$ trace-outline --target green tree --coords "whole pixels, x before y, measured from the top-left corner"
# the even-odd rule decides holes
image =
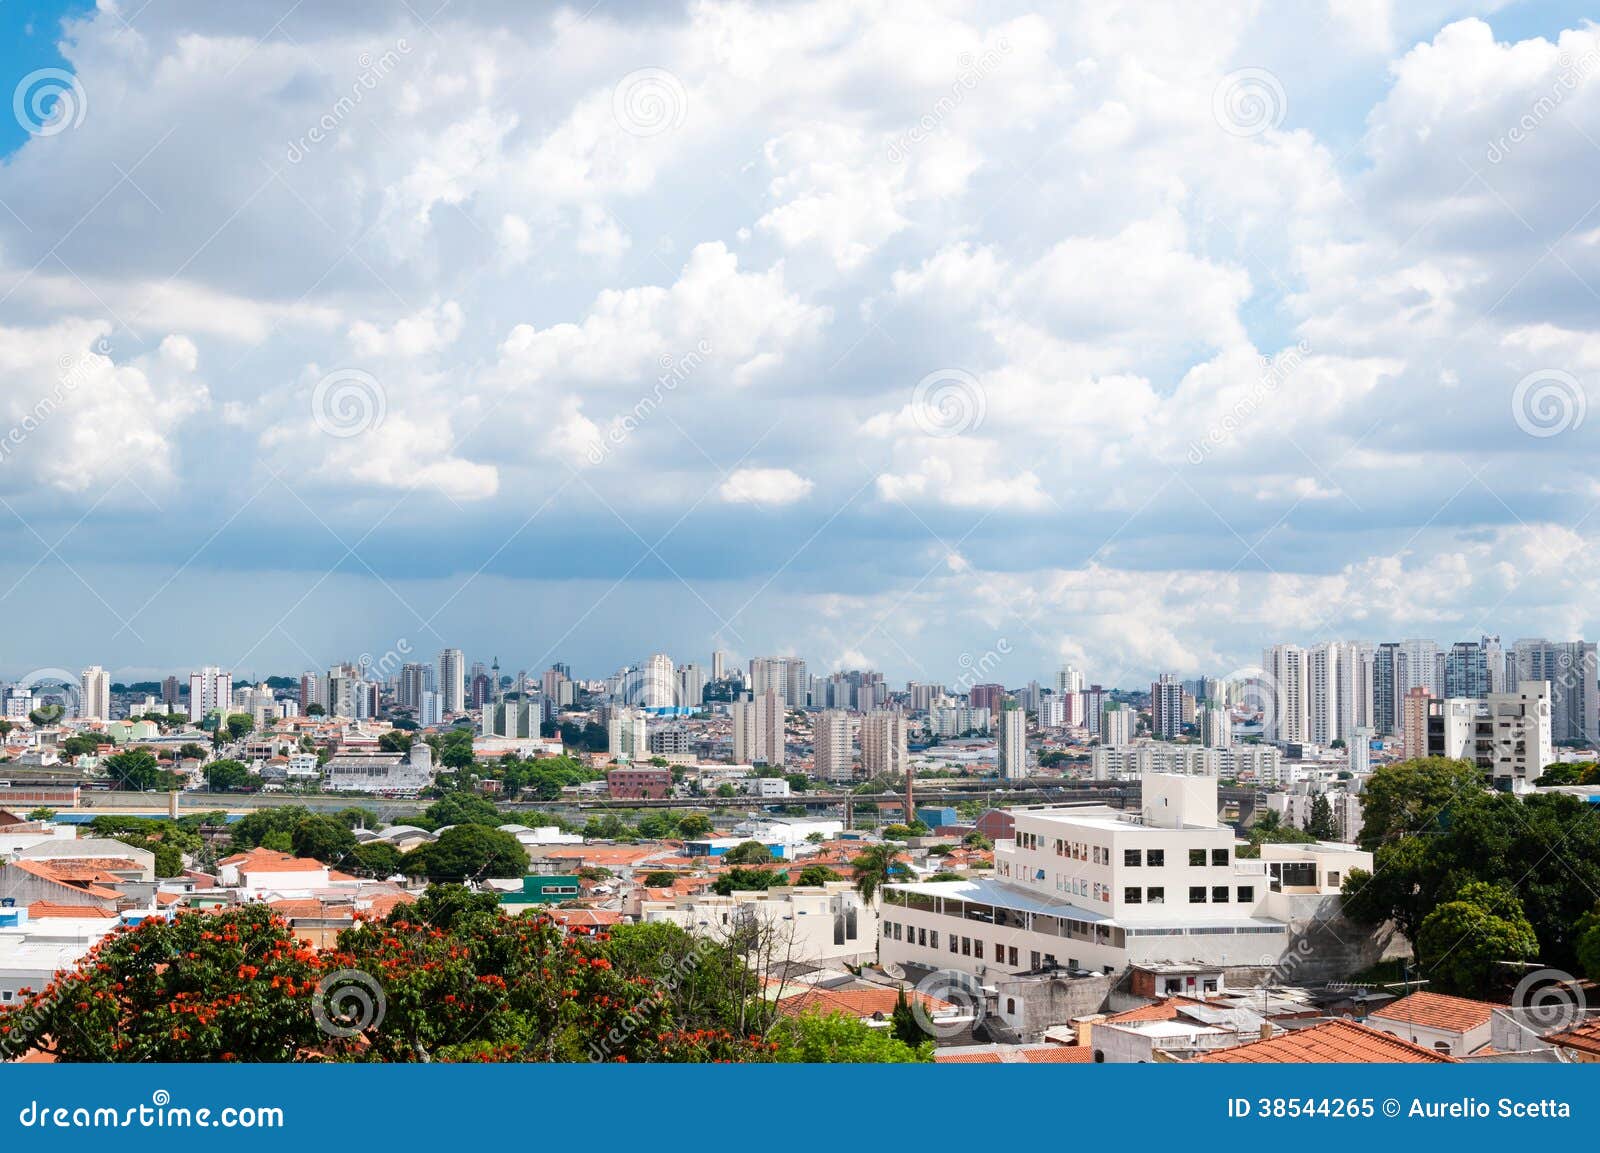
[[[1583,973],[1590,981],[1600,981],[1600,908],[1585,914],[1574,926],[1575,951]]]
[[[247,714],[231,714],[226,717],[225,726],[228,736],[231,740],[238,741],[254,729],[254,720]]]
[[[56,809],[45,807],[40,807],[29,810],[26,815],[26,820],[33,822],[47,822],[52,820],[56,815]]]
[[[260,847],[277,852],[292,853],[294,847],[291,831],[283,829],[274,829],[267,832],[260,841]]]
[[[737,797],[739,793],[738,789],[730,783],[724,783],[717,786],[714,795],[719,798],[727,799]]]
[[[410,734],[397,730],[392,730],[379,735],[379,748],[385,751],[405,753],[409,752],[414,738]]]
[[[887,883],[898,866],[895,860],[900,850],[897,845],[881,844],[868,847],[851,862],[855,875],[855,888],[866,902],[871,903],[882,886]]]
[[[933,1045],[929,1041],[913,1047],[895,1036],[892,1030],[875,1029],[841,1013],[824,1014],[805,1012],[788,1019],[774,1028],[772,1035],[778,1047],[774,1060],[787,1063],[907,1063],[931,1061]]]
[[[1331,805],[1326,795],[1318,793],[1313,800],[1307,819],[1306,832],[1317,841],[1332,841],[1338,836]]]
[[[688,839],[703,837],[712,831],[713,823],[705,813],[693,812],[684,815],[678,822],[677,832],[681,838]]]
[[[265,837],[274,832],[283,832],[285,841],[283,851],[290,851],[289,839],[295,827],[310,814],[304,806],[289,806],[273,806],[255,809],[248,813],[230,827],[229,852],[234,853],[244,852],[256,847],[266,845]]]
[[[794,883],[803,886],[820,886],[843,879],[838,873],[820,864],[813,864],[807,866],[800,871]]]
[[[448,794],[429,806],[422,815],[429,828],[462,825],[477,825],[495,828],[507,822],[493,802],[479,794],[456,792]]]
[[[423,875],[433,881],[520,877],[527,873],[528,853],[513,835],[493,828],[468,824],[447,828],[436,842],[420,847],[402,857],[400,868],[409,875]]]
[[[752,868],[734,868],[726,872],[715,881],[712,887],[714,892],[726,896],[735,891],[760,891],[783,883],[785,874],[770,869]]]
[[[394,846],[382,841],[370,841],[356,846],[343,861],[341,868],[356,875],[380,879],[389,877],[400,871],[401,854]]]
[[[1508,971],[1502,963],[1528,961],[1538,956],[1539,944],[1518,897],[1510,889],[1480,881],[1464,884],[1453,900],[1437,906],[1424,920],[1416,943],[1419,957],[1435,990],[1484,998],[1504,984]]]
[[[655,870],[646,873],[643,878],[643,883],[646,887],[655,888],[671,887],[679,875],[671,870]]]
[[[326,707],[314,702],[306,706],[305,713],[308,717],[317,717],[326,716]]]
[[[356,848],[358,842],[349,827],[337,818],[321,814],[310,814],[296,824],[291,834],[293,851],[297,856],[314,858],[328,864],[338,864]]]
[[[175,779],[171,773],[162,769],[154,755],[145,749],[133,749],[104,758],[103,767],[120,789],[131,791],[164,790],[175,786]]]
[[[1409,760],[1380,767],[1371,774],[1363,790],[1363,826],[1360,838],[1361,846],[1371,850],[1409,834],[1434,831],[1447,825],[1452,810],[1481,796],[1485,790],[1478,769],[1469,762],[1439,757]]]
[[[895,1006],[892,1014],[890,1030],[895,1039],[915,1049],[932,1040],[932,1036],[922,1027],[908,1000],[905,988],[903,985],[898,992]]]
[[[732,865],[754,865],[767,864],[775,860],[771,850],[765,845],[757,841],[749,840],[737,844],[723,854],[722,859],[725,863]]]
[[[203,760],[207,755],[207,751],[201,744],[191,741],[181,745],[178,751],[178,756],[183,759]]]
[[[255,783],[256,779],[242,762],[234,759],[221,759],[207,764],[204,769],[204,775],[208,788],[214,792],[227,792],[245,788]]]

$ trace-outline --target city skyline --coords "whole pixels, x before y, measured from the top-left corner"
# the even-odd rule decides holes
[[[365,650],[374,637],[605,667],[631,658],[641,621],[667,650],[803,651],[812,662],[930,679],[1005,640],[1041,669],[1066,659],[1119,684],[1245,662],[1263,635],[1413,636],[1422,621],[1462,637],[1600,635],[1591,453],[1593,208],[1582,178],[1600,122],[1589,78],[1597,37],[1567,5],[1281,13],[1132,10],[1104,20],[1086,11],[947,5],[928,18],[806,5],[661,7],[567,23],[510,19],[498,5],[448,5],[424,26],[401,6],[291,12],[266,34],[219,7],[152,5],[137,17],[40,2],[10,43],[43,78],[39,115],[0,134],[0,358],[0,603],[51,609],[10,615],[6,664],[177,668],[202,650],[238,669],[321,666]],[[197,50],[216,67],[162,67]]]

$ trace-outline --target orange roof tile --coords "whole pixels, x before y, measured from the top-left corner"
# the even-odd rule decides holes
[[[880,1013],[886,1017],[893,1013],[900,990],[882,987],[867,989],[838,989],[832,990],[807,987],[783,998],[778,1005],[779,1011],[788,1017],[814,1010],[824,1013],[838,1012],[863,1019]],[[932,1010],[942,1010],[950,1007],[949,1003],[911,989],[907,994],[908,1001],[921,1004]]]
[[[1496,1006],[1487,1002],[1424,991],[1418,991],[1373,1012],[1368,1017],[1450,1031],[1463,1032],[1487,1024]]]
[[[1117,1023],[1173,1020],[1180,1015],[1181,1008],[1186,1005],[1199,1005],[1204,1003],[1190,998],[1180,997],[1169,997],[1155,1002],[1108,1016],[1102,1023]]]
[[[1600,1054],[1600,1018],[1594,1018],[1571,1028],[1545,1036],[1545,1040],[1557,1046],[1594,1054]]]
[[[1076,1045],[1049,1045],[1022,1050],[1022,1055],[1028,1063],[1093,1063],[1093,1052],[1089,1047]]]
[[[1455,1063],[1454,1058],[1344,1019],[1334,1019],[1288,1033],[1207,1054],[1198,1060],[1209,1063]]]
[[[98,906],[72,905],[46,901],[35,901],[28,906],[29,918],[60,917],[99,917],[106,918],[118,916],[115,911],[102,909]]]
[[[933,1057],[935,1063],[944,1064],[967,1064],[971,1063],[998,1064],[1003,1062],[999,1053],[994,1051],[943,1053],[936,1051]]]

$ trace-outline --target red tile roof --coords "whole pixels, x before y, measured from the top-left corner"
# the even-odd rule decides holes
[[[1463,1032],[1487,1024],[1497,1006],[1487,1002],[1424,991],[1418,991],[1371,1013],[1369,1018],[1423,1026],[1429,1028],[1457,1032]]]
[[[832,990],[807,987],[783,998],[778,1005],[779,1011],[788,1017],[813,1010],[823,1013],[839,1012],[862,1019],[881,1013],[885,1018],[892,1014],[899,996],[898,989],[881,987],[869,989],[842,989]],[[921,1004],[932,1010],[943,1010],[950,1007],[949,1003],[911,989],[907,994],[908,1002]]]
[[[49,917],[99,917],[106,918],[118,916],[115,911],[103,909],[98,906],[73,905],[44,901],[35,901],[28,906],[29,917],[35,919]]]
[[[1208,1063],[1454,1063],[1454,1058],[1344,1019],[1334,1019],[1320,1024],[1286,1032],[1278,1036],[1207,1054],[1198,1060]]]
[[[1163,1021],[1176,1019],[1184,1006],[1205,1004],[1194,999],[1182,997],[1169,997],[1155,1002],[1108,1016],[1102,1023],[1112,1024],[1130,1022]]]
[[[1557,1046],[1591,1054],[1600,1055],[1600,1018],[1594,1018],[1563,1031],[1545,1036],[1545,1040]]]

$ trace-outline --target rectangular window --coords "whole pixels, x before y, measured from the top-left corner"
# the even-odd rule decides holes
[[[920,928],[917,930],[918,942],[919,947],[927,947],[928,943],[928,934],[926,928]]]
[[[980,960],[984,959],[984,942],[980,939],[975,939],[973,947],[973,955],[975,959]]]
[[[1213,849],[1211,855],[1211,862],[1213,866],[1225,867],[1229,865],[1230,861],[1230,851],[1226,848]]]
[[[1141,850],[1135,849],[1128,849],[1124,851],[1124,867],[1140,867],[1142,863],[1142,855]]]
[[[1147,851],[1146,856],[1146,862],[1149,867],[1155,868],[1164,867],[1164,850],[1160,849],[1152,849]]]
[[[971,939],[967,937],[963,936],[960,941],[960,951],[963,956],[971,956]]]
[[[1206,865],[1206,850],[1202,849],[1191,849],[1189,852],[1189,865],[1193,867],[1200,867]]]
[[[1130,886],[1124,888],[1124,902],[1128,904],[1134,904],[1141,903],[1142,899],[1142,891],[1140,887],[1136,886]]]
[[[1254,899],[1254,890],[1253,886],[1239,886],[1237,889],[1237,900],[1241,903],[1253,903]]]
[[[1008,963],[1013,966],[1018,965],[1018,952],[1015,946],[1008,947]]]
[[[1189,888],[1189,903],[1206,903],[1207,897],[1207,889],[1203,886],[1193,886]]]
[[[1228,885],[1213,886],[1211,898],[1213,903],[1228,903],[1230,891]]]
[[[1156,904],[1164,904],[1164,887],[1149,887],[1146,892],[1146,897],[1147,903]]]
[[[939,946],[939,935],[937,930],[930,930],[928,938],[928,944],[930,949],[936,950]]]
[[[959,941],[957,936],[952,933],[949,937],[949,952],[956,953],[959,949]]]

